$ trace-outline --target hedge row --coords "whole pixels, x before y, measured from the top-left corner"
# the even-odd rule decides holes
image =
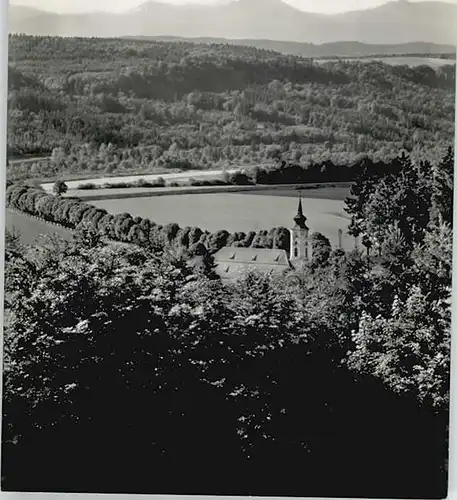
[[[340,182],[352,182],[362,167],[368,164],[373,167],[376,165],[381,168],[386,164],[382,163],[376,163],[366,157],[351,165],[345,165],[335,164],[330,160],[325,161],[307,166],[286,162],[279,155],[274,166],[257,168],[252,170],[246,178],[239,177],[238,181],[250,182],[254,184],[272,184],[317,183]],[[244,175],[241,171],[240,176]]]
[[[304,167],[304,166],[286,162],[278,158],[276,164],[271,166],[252,168],[248,170],[240,170],[225,174],[219,179],[198,179],[191,177],[186,182],[166,182],[163,177],[159,177],[153,181],[149,182],[144,179],[131,182],[108,183],[97,186],[91,182],[79,184],[78,189],[103,189],[149,187],[170,187],[183,185],[194,186],[237,185],[252,185],[263,184],[272,185],[279,184],[345,182],[352,182],[361,167],[368,164],[373,168],[386,168],[386,164],[381,162],[377,163],[365,158],[352,165],[336,165],[330,160]]]
[[[190,177],[188,180],[182,182],[172,181],[166,182],[162,176],[152,181],[147,181],[144,179],[139,179],[138,181],[128,182],[122,182],[108,183],[96,185],[92,182],[83,183],[78,185],[76,189],[83,190],[106,189],[112,189],[143,188],[177,187],[184,186],[213,186],[236,185],[242,184],[243,185],[254,184],[250,180],[243,182],[238,182],[239,179],[247,178],[246,174],[235,172],[231,177],[227,175],[227,178],[221,179],[207,179],[201,180]]]
[[[165,187],[166,185],[165,181],[163,177],[159,177],[153,181],[149,182],[144,179],[139,179],[138,181],[130,182],[119,182],[100,184],[98,185],[91,182],[83,183],[78,185],[77,189],[83,190],[104,189],[136,188],[150,188]]]
[[[31,186],[13,184],[6,189],[6,202],[7,206],[25,213],[36,216],[46,221],[58,224],[70,229],[75,229],[82,225],[91,225],[102,235],[116,241],[132,243],[161,250],[167,246],[174,244],[189,250],[202,243],[211,254],[226,246],[265,248],[277,248],[289,251],[290,245],[289,231],[283,227],[274,228],[268,231],[230,233],[224,229],[211,233],[196,227],[188,227],[180,228],[179,224],[172,223],[164,225],[160,225],[141,217],[133,217],[127,213],[113,215],[104,210],[75,198],[64,198],[49,194],[42,190]]]

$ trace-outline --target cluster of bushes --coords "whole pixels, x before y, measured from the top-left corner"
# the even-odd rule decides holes
[[[243,171],[238,171],[230,174],[226,173],[222,178],[204,179],[199,179],[191,177],[186,181],[180,183],[175,181],[166,182],[163,177],[158,177],[152,181],[148,181],[142,178],[137,181],[129,182],[123,182],[105,183],[100,185],[90,182],[79,184],[76,189],[84,190],[105,189],[148,188],[168,187],[191,186],[214,186],[237,185],[250,185],[254,184],[253,176]]]
[[[339,165],[334,164],[331,160],[325,161],[307,166],[303,166],[292,162],[287,162],[283,159],[278,151],[275,156],[276,162],[273,166],[254,169],[251,175],[253,183],[258,184],[280,184],[299,183],[332,182],[349,182],[353,180],[356,174],[360,169],[361,165],[367,162],[374,164],[373,161],[367,158],[362,158],[353,164]]]
[[[139,217],[133,217],[127,213],[113,215],[104,210],[75,198],[55,196],[48,194],[42,190],[25,185],[12,184],[7,188],[6,195],[7,206],[12,208],[73,229],[83,225],[89,225],[95,229],[101,234],[115,241],[126,242],[161,250],[171,245],[176,245],[181,248],[195,250],[196,245],[202,245],[211,253],[217,252],[221,248],[225,246],[264,248],[277,248],[289,251],[290,245],[289,230],[283,227],[273,228],[269,230],[230,233],[224,229],[212,233],[197,227],[181,227],[175,223],[159,225],[145,218]]]
[[[177,185],[186,186],[214,186],[237,185],[251,185],[255,184],[255,180],[252,174],[243,170],[239,170],[231,173],[225,172],[224,173],[221,178],[199,179],[191,177],[188,180],[181,184],[172,182],[168,184],[171,188],[172,185],[179,186]]]
[[[209,179],[201,180],[193,178],[189,178],[186,184],[186,185],[193,186],[221,186],[230,185],[231,183],[226,181],[223,179]]]
[[[397,161],[397,157],[387,161],[382,161],[376,162],[367,157],[360,158],[358,161],[352,164],[338,165],[329,160],[307,166],[300,165],[293,162],[289,162],[284,159],[279,150],[273,154],[275,161],[273,165],[262,167],[258,167],[248,170],[239,170],[230,174],[225,173],[222,180],[200,181],[191,178],[189,181],[190,185],[231,185],[294,184],[298,183],[302,184],[317,183],[340,182],[352,182],[361,171],[366,169],[376,172],[388,171]]]
[[[139,179],[138,181],[130,182],[119,182],[107,183],[100,185],[91,182],[79,184],[76,189],[83,190],[106,189],[140,188],[144,188],[165,187],[166,185],[165,181],[163,177],[159,177],[152,181],[147,181],[144,179]]]
[[[100,186],[90,182],[86,183],[78,184],[77,189],[82,190],[90,190],[99,189],[100,187]]]

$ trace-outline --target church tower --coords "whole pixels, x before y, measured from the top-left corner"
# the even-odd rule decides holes
[[[306,218],[303,213],[301,197],[300,197],[296,216],[294,218],[295,225],[290,231],[291,236],[290,253],[290,260],[292,261],[301,260],[308,261],[310,257],[309,252],[309,229],[306,224]]]

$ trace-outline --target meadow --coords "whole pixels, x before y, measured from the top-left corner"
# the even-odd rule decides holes
[[[396,66],[402,65],[406,65],[412,67],[426,65],[436,69],[449,64],[455,64],[455,61],[451,60],[432,57],[425,57],[403,56],[396,57],[390,57],[380,58],[374,57],[372,58],[362,59],[362,61],[371,62],[375,61]]]
[[[352,58],[342,59],[346,61],[355,61],[363,63],[369,63],[378,62],[392,66],[408,66],[414,68],[414,67],[426,65],[436,70],[441,67],[448,65],[455,65],[455,60],[449,59],[444,59],[436,57],[401,56],[385,57],[378,57],[374,56],[372,57]],[[317,59],[316,62],[321,63],[335,62],[341,59],[340,58],[326,58],[324,59]]]
[[[114,214],[127,212],[133,216],[145,217],[162,225],[175,222],[182,227],[195,225],[213,232],[224,228],[228,232],[266,230],[278,226],[291,227],[297,210],[297,196],[260,195],[219,193],[215,194],[174,195],[159,197],[151,197],[92,201],[91,203]],[[349,221],[344,211],[344,201],[340,199],[322,199],[307,197],[302,200],[304,213],[308,220],[308,226],[312,232],[321,232],[330,240],[333,246],[338,245],[338,230],[343,229],[343,247],[348,250],[354,249],[354,239],[346,234]]]
[[[190,178],[194,178],[204,180],[211,180],[221,178],[223,173],[223,170],[215,170],[203,171],[193,170],[186,172],[177,172],[162,174],[126,175],[122,176],[114,176],[110,177],[106,176],[97,178],[87,178],[75,180],[66,180],[66,184],[70,190],[76,190],[82,184],[89,183],[89,182],[99,188],[105,184],[109,183],[113,184],[122,182],[125,183],[132,183],[141,180],[149,182],[155,181],[159,178],[162,178],[166,181],[186,181]],[[53,182],[42,183],[42,188],[51,193],[54,184]],[[228,169],[225,171],[229,174],[237,171],[243,168],[241,167],[238,169]]]

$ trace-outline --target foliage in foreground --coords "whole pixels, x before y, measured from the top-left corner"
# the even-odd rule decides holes
[[[373,268],[362,255],[334,252],[321,267],[297,269],[284,278],[249,275],[229,287],[194,270],[186,261],[169,254],[158,258],[141,248],[105,243],[86,237],[76,243],[50,242],[28,249],[10,249],[6,278],[5,366],[4,378],[4,488],[55,490],[74,485],[75,491],[135,491],[188,493],[321,494],[395,495],[419,491],[435,497],[444,488],[447,423],[450,309],[443,301],[443,288],[433,288],[422,278],[423,267],[411,269],[400,295],[415,282],[405,303],[384,294],[391,282],[388,270],[379,262]],[[415,260],[428,262],[427,275],[447,283],[450,273],[448,260],[433,247],[416,249]],[[330,467],[336,480],[330,487],[324,484]],[[430,238],[435,241],[445,228],[431,229]],[[302,467],[307,471],[306,485],[303,481]],[[353,477],[354,467],[364,478]]]

